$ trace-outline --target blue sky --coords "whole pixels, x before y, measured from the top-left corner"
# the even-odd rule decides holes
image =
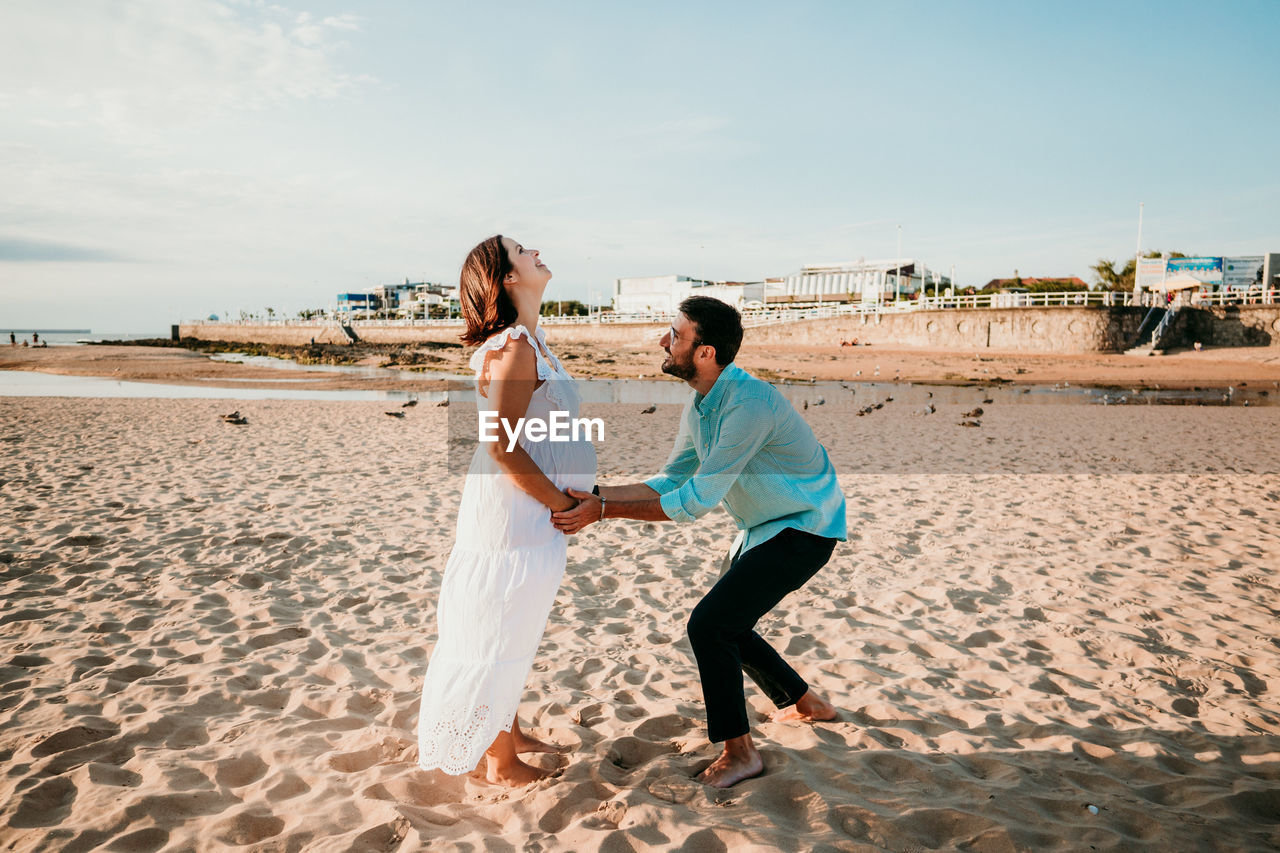
[[[790,273],[806,263],[894,257],[900,224],[903,255],[955,273],[962,286],[1011,275],[1079,275],[1100,257],[1123,259],[1135,250],[1139,201],[1145,203],[1143,246],[1206,254],[1280,252],[1279,3],[1031,2],[630,3],[228,2],[5,0],[0,18],[0,325],[147,331],[201,315],[326,306],[338,292],[404,280],[453,281],[469,247],[498,231],[539,249],[555,275],[550,294],[576,299],[610,292],[615,277],[673,273],[748,281]]]

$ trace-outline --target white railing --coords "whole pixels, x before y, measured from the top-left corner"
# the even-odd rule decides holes
[[[1129,291],[1068,291],[1035,293],[988,293],[946,296],[923,296],[913,300],[817,303],[794,307],[754,308],[742,311],[744,327],[751,328],[842,316],[899,313],[923,310],[949,310],[1017,308],[1141,306],[1165,305],[1167,296],[1161,292],[1144,292],[1136,298]],[[330,323],[356,323],[365,328],[456,327],[463,325],[461,318],[398,319],[337,315],[307,320],[292,318],[187,321],[191,325],[247,325],[273,327],[306,326]],[[1176,292],[1173,303],[1194,307],[1280,304],[1280,289],[1267,291]],[[674,316],[666,312],[621,313],[600,312],[585,316],[543,316],[539,321],[548,325],[615,324],[668,325]]]
[[[1165,332],[1171,325],[1179,309],[1178,305],[1171,305],[1166,311],[1162,319],[1153,332],[1151,338],[1151,345],[1153,348],[1157,346]]]
[[[1280,289],[1274,289],[1267,291],[1222,291],[1206,293],[1195,292],[1182,303],[1193,307],[1206,306],[1241,305],[1272,305],[1280,303]]]
[[[985,293],[944,296],[927,296],[911,303],[917,310],[926,310],[1033,307],[1052,307],[1121,306],[1134,304],[1132,292],[1094,291],[1064,291],[1066,292]]]

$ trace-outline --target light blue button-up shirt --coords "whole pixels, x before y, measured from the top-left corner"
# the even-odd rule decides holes
[[[828,455],[802,417],[777,389],[730,363],[704,397],[695,392],[683,414],[674,450],[659,475],[644,482],[660,495],[661,508],[674,521],[692,521],[722,502],[742,532],[741,553],[764,542],[788,527],[841,541],[847,537],[845,501]]]

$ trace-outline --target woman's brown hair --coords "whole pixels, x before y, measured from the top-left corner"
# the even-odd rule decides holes
[[[502,235],[495,235],[478,244],[467,256],[460,273],[460,294],[461,312],[467,328],[460,338],[467,345],[477,345],[514,323],[518,315],[516,307],[502,284],[512,267],[502,242]]]

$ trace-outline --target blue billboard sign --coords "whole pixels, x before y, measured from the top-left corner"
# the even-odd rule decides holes
[[[1182,275],[1187,275],[1207,284],[1218,284],[1222,282],[1223,261],[1222,257],[1197,257],[1195,258],[1181,258],[1169,259],[1167,263],[1167,276],[1171,278]]]

